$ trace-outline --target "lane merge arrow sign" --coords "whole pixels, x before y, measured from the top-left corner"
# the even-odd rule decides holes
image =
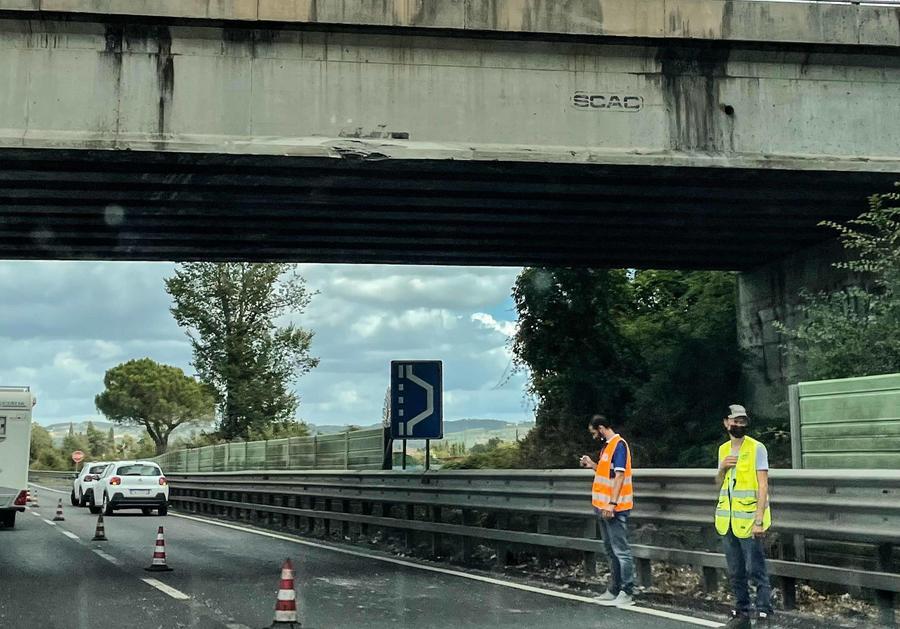
[[[443,435],[442,390],[442,362],[434,360],[391,361],[391,434],[394,439],[441,439]]]

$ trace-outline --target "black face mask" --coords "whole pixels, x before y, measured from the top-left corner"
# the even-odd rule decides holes
[[[742,438],[746,435],[747,431],[747,426],[733,425],[728,430],[730,435],[736,438]]]

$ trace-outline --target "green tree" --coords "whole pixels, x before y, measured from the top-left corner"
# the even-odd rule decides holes
[[[108,435],[95,427],[90,420],[87,425],[86,436],[92,459],[99,459],[107,458],[109,454],[109,444]]]
[[[441,469],[508,469],[526,467],[526,460],[523,456],[522,443],[503,443],[497,438],[492,438],[485,444],[479,444],[472,447],[468,455],[461,460],[448,462]]]
[[[628,273],[618,270],[526,268],[518,276],[513,289],[513,296],[518,313],[519,325],[511,344],[517,366],[527,368],[529,376],[529,391],[537,402],[535,427],[522,442],[522,453],[531,466],[572,466],[576,452],[583,453],[592,447],[585,428],[591,413],[621,414],[631,401],[638,364],[638,353],[623,331],[623,323],[634,313]]]
[[[145,432],[138,441],[134,443],[128,453],[128,458],[135,459],[145,459],[153,457],[155,455],[162,454],[160,453],[156,444],[149,434]]]
[[[185,263],[177,268],[173,277],[165,280],[166,289],[173,299],[172,313],[179,325],[186,328],[193,348],[194,364],[202,380],[214,388],[220,417],[220,432],[225,439],[247,438],[252,431],[264,430],[269,423],[293,419],[299,404],[298,396],[291,391],[291,383],[317,365],[319,360],[309,355],[313,333],[293,324],[281,325],[277,323],[285,317],[301,315],[312,297],[294,264],[219,263]]]
[[[721,420],[723,406],[738,399],[741,359],[737,341],[736,300],[736,277],[733,273],[666,271],[637,271],[633,279],[635,314],[624,326],[625,333],[640,350],[641,375],[634,393],[634,401],[623,417],[636,462],[645,466],[691,466],[714,464],[715,455],[712,446],[722,435]]]
[[[58,458],[62,460],[53,444],[52,437],[49,432],[43,427],[36,423],[32,423],[31,439],[30,446],[30,467],[37,469],[57,469],[53,466],[47,467],[46,464],[54,461]]]
[[[174,429],[182,425],[209,421],[213,416],[214,400],[208,388],[176,367],[160,364],[148,358],[123,363],[107,371],[104,378],[105,390],[94,399],[97,409],[113,422],[125,425],[142,425],[155,446],[156,455],[166,452],[169,437]]]
[[[895,204],[900,198],[898,192],[870,196],[868,211],[844,225],[828,221],[821,223],[835,230],[847,254],[847,261],[835,263],[835,267],[849,272],[857,279],[854,285],[838,292],[803,293],[800,308],[800,322],[793,326],[775,325],[785,336],[784,349],[795,357],[802,368],[793,376],[814,379],[827,379],[880,374],[900,371],[900,240],[900,208]]]
[[[271,422],[263,427],[258,429],[254,428],[249,431],[249,440],[263,440],[280,439],[292,437],[303,437],[311,435],[308,425],[304,422],[291,420],[282,420],[275,422]]]
[[[61,447],[63,452],[67,457],[73,452],[77,450],[84,452],[88,457],[91,453],[89,441],[84,433],[79,433],[73,432],[66,435],[63,439],[62,445]]]

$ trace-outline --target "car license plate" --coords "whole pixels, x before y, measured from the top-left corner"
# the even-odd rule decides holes
[[[132,489],[131,492],[134,495],[147,495],[151,492],[150,491],[149,489]]]

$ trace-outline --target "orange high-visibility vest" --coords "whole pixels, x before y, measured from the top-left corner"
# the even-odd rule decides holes
[[[607,508],[612,499],[613,481],[610,477],[610,472],[612,465],[612,456],[619,442],[624,443],[626,448],[626,463],[623,482],[614,511],[619,512],[633,509],[632,464],[630,450],[627,443],[619,435],[615,435],[607,444],[602,453],[596,468],[592,489],[592,506],[599,510]]]

